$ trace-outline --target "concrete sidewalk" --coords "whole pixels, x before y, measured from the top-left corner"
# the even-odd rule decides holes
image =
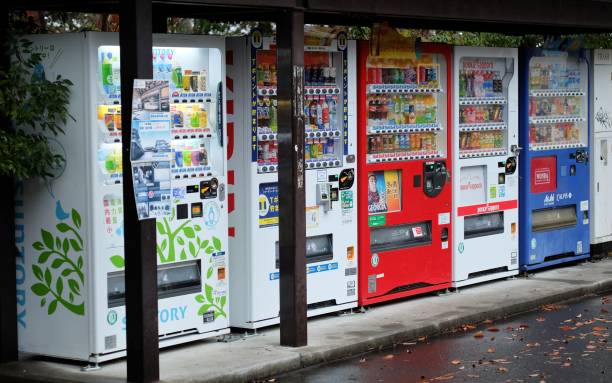
[[[319,317],[308,322],[309,346],[294,349],[279,347],[279,327],[261,331],[259,336],[228,343],[207,340],[162,351],[160,357],[162,382],[241,382],[265,377],[365,352],[369,350],[429,335],[464,324],[499,318],[536,308],[541,305],[578,297],[589,294],[612,290],[612,258],[594,263],[587,263],[540,272],[525,278],[498,281],[464,288],[458,292],[440,296],[430,295],[372,307],[364,314]],[[80,365],[25,356],[21,361],[0,365],[0,381],[107,382],[124,381],[126,366],[124,360],[104,364],[100,371],[80,372]]]

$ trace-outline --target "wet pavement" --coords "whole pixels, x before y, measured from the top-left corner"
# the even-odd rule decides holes
[[[421,338],[412,342],[405,342],[388,349],[378,351],[326,365],[316,366],[267,380],[268,382],[289,383],[350,382],[501,382],[612,382],[612,342],[608,344],[610,329],[612,325],[612,297],[604,295],[590,297],[564,305],[545,305],[538,310],[496,322],[488,321],[478,324],[466,324],[449,333],[430,338]]]

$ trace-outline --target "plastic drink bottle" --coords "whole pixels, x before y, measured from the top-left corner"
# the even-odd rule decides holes
[[[191,148],[185,148],[187,149],[183,151],[183,162],[185,166],[190,166],[192,165],[191,160]]]
[[[183,154],[181,150],[175,150],[175,158],[176,166],[178,167],[182,167],[183,165]]]
[[[105,55],[103,51],[101,54],[102,63],[101,65],[102,81],[103,87],[106,93],[110,94],[113,86],[112,71],[112,64],[109,59],[110,56]],[[108,55],[113,55],[109,51]]]

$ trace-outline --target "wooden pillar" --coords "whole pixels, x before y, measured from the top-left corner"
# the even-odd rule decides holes
[[[127,333],[127,380],[133,382],[153,382],[159,380],[159,354],[157,280],[156,229],[155,219],[138,221],[130,162],[130,146],[133,79],[151,79],[153,75],[152,62],[152,0],[122,0],[120,10],[120,38],[122,129],[123,186],[125,271]]]
[[[16,286],[17,278],[17,258],[18,252],[16,247],[15,228],[15,196],[14,179],[10,177],[0,177],[0,182],[3,186],[0,190],[0,200],[4,206],[0,209],[0,243],[3,249],[0,253],[1,260],[0,275],[0,362],[5,362],[17,360],[18,354],[17,321],[17,290]],[[0,8],[0,38],[5,39],[7,35],[9,16],[8,4],[4,1]],[[0,56],[0,65],[4,71],[10,67],[10,58],[5,50]],[[10,125],[9,117],[0,112],[0,129],[8,129]],[[20,272],[20,277],[25,277],[23,268]]]
[[[305,232],[305,200],[303,92],[304,80],[304,12],[300,10],[288,10],[280,14],[276,25],[277,55],[278,145],[279,168],[278,173],[279,196],[280,300],[280,343],[284,346],[299,347],[307,344],[307,322]]]

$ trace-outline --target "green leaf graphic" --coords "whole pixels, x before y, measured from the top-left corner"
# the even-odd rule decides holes
[[[55,238],[55,243],[57,250],[61,250],[62,248],[62,246],[61,239],[58,237]]]
[[[37,241],[33,243],[33,248],[36,250],[40,251],[44,249],[44,246],[42,242],[38,241]]]
[[[213,253],[214,252],[214,248],[212,247],[207,247],[205,250],[206,254],[209,255]]]
[[[50,287],[52,280],[52,276],[50,270],[47,268],[45,271],[44,275],[45,281],[48,287],[49,285]]]
[[[164,239],[161,244],[160,246],[162,251],[166,251],[165,250],[167,247],[168,243],[167,239]]]
[[[53,235],[49,232],[43,229],[41,229],[41,233],[43,241],[47,248],[53,250],[54,246],[54,240]]]
[[[125,266],[124,258],[122,256],[118,255],[114,255],[110,257],[110,259],[111,263],[117,268],[124,268]]]
[[[79,295],[80,295],[80,288],[78,282],[73,279],[69,279],[68,281],[68,285],[70,289],[74,294]]]
[[[63,270],[61,274],[64,277],[66,277],[75,272],[74,270],[70,268],[67,268]]]
[[[205,299],[203,295],[202,294],[198,294],[195,298],[198,303],[204,303],[205,301]]]
[[[80,255],[77,261],[77,265],[79,269],[82,269],[83,267],[83,257],[81,256]]]
[[[51,267],[54,269],[56,269],[60,267],[65,261],[64,259],[56,258],[52,263]]]
[[[201,231],[201,226],[197,224],[195,224],[194,227],[195,231],[199,231],[197,232]]]
[[[61,296],[63,292],[64,284],[63,285],[63,280],[62,278],[58,278],[56,282],[56,291],[57,295]]]
[[[195,233],[193,229],[193,228],[187,226],[183,228],[183,232],[187,238],[193,238],[195,237]]]
[[[167,235],[164,225],[160,222],[156,222],[157,231],[162,235]]]
[[[44,306],[46,303],[46,298],[42,298],[40,302],[40,306],[43,307],[44,307]]]
[[[189,251],[192,257],[195,257],[196,255],[196,250],[194,245],[193,242],[189,242]]]
[[[31,288],[32,292],[39,296],[44,296],[49,292],[49,288],[45,285],[41,283],[35,283]]]
[[[74,251],[79,252],[83,250],[79,243],[74,239],[70,239],[70,244],[71,244]]]
[[[53,252],[47,251],[41,253],[38,259],[38,263],[42,264],[47,262],[47,260]]]
[[[213,302],[213,287],[210,285],[206,284],[205,287],[205,292],[206,298],[208,302]]]
[[[183,260],[187,259],[187,257],[186,253],[184,249],[182,249],[180,255],[180,259]]]
[[[62,222],[62,223],[57,224],[56,227],[61,233],[65,233],[67,232],[72,228],[67,224]]]
[[[197,315],[201,316],[205,314],[210,308],[213,305],[208,304],[204,304],[206,305],[201,306],[199,310],[198,311]]]
[[[185,242],[183,238],[181,237],[177,237],[176,239],[178,244],[182,246],[186,243]]]
[[[212,238],[214,247],[217,251],[221,251],[222,249],[222,244],[220,239],[214,236]]]
[[[74,209],[72,209],[71,216],[72,214],[72,219],[76,227],[79,229],[81,228],[81,217],[79,213]]]
[[[210,279],[212,276],[213,272],[213,268],[214,267],[210,266],[207,271],[207,279]]]
[[[43,273],[41,268],[37,265],[33,265],[32,268],[32,270],[36,278],[41,281],[43,280]]]
[[[222,296],[220,299],[220,305],[222,309],[225,305],[227,300],[227,297],[226,296]]]
[[[48,315],[52,315],[56,310],[58,301],[56,300],[54,300],[49,304],[48,309]]]

